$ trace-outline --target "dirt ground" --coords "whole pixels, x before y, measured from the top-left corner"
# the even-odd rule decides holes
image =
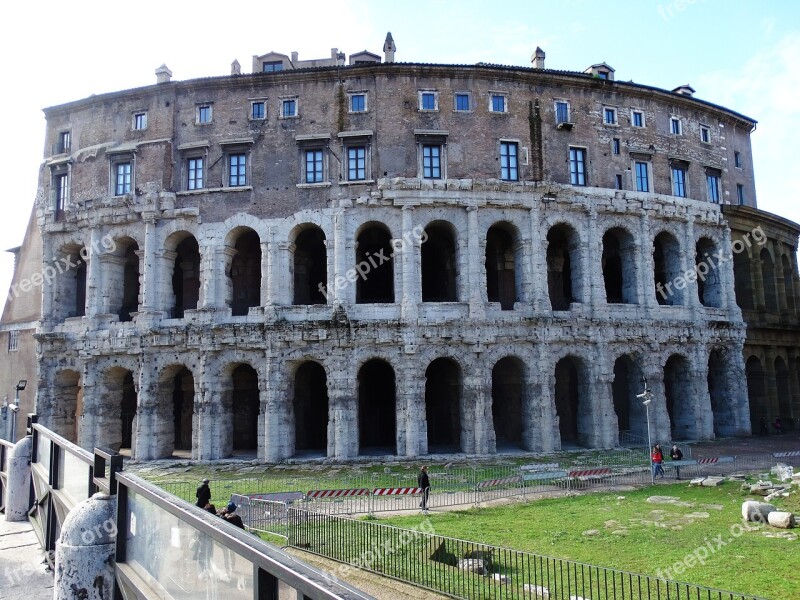
[[[764,436],[756,436],[737,438],[727,438],[710,442],[692,443],[692,458],[768,453],[786,451],[800,451],[800,432],[795,431],[780,435],[772,434]]]

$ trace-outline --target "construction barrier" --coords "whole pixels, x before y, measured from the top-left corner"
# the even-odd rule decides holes
[[[591,476],[608,475],[612,472],[610,468],[596,468],[592,469],[574,470],[568,472],[568,477],[572,478],[587,477]]]
[[[305,495],[306,498],[315,498],[313,499],[328,498],[348,497],[357,496],[366,496],[370,494],[370,490],[362,488],[358,489],[350,489],[328,490],[314,490],[308,491]]]
[[[477,484],[479,489],[483,488],[504,486],[512,484],[519,484],[523,479],[519,476],[512,476],[514,477],[509,477],[493,479],[489,479],[482,481]]]
[[[421,494],[423,490],[418,487],[405,487],[401,488],[377,488],[372,491],[372,496],[400,496]]]

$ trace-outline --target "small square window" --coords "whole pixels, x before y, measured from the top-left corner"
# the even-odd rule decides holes
[[[10,330],[8,340],[8,352],[13,352],[18,351],[19,335],[19,330]]]
[[[461,112],[465,112],[470,111],[470,95],[466,93],[457,93],[454,100],[455,102],[455,111]]]
[[[682,124],[679,118],[672,117],[670,120],[670,132],[675,135],[682,135]]]
[[[204,161],[203,157],[195,157],[187,159],[187,190],[196,190],[204,188]]]
[[[350,112],[354,113],[363,112],[367,112],[367,99],[365,93],[355,93],[350,95]]]
[[[420,110],[425,111],[434,111],[438,110],[437,94],[433,91],[424,91],[420,93],[419,99],[420,101]]]
[[[711,140],[710,128],[706,126],[700,126],[700,136],[701,142],[709,144]]]
[[[633,110],[631,118],[632,120],[632,126],[640,128],[644,127],[644,115],[642,111]]]
[[[293,118],[298,116],[297,107],[297,101],[296,97],[291,99],[286,99],[282,100],[281,105],[281,118]]]
[[[251,120],[264,120],[266,117],[266,105],[265,101],[260,100],[251,102]]]
[[[615,108],[610,108],[606,107],[603,112],[604,118],[604,123],[607,125],[617,125],[617,112]]]
[[[503,94],[492,94],[490,98],[490,112],[497,113],[507,113],[507,97]]]
[[[500,157],[501,179],[505,181],[519,181],[518,143],[514,142],[506,142],[504,141],[500,143]]]
[[[347,149],[347,181],[361,181],[366,180],[366,146],[349,146]]]
[[[147,112],[142,112],[140,113],[135,113],[133,116],[133,124],[132,126],[134,130],[143,130],[147,129]]]
[[[613,138],[612,143],[612,152],[615,156],[620,154],[620,139],[618,138]]]
[[[737,184],[736,188],[737,190],[737,201],[739,205],[744,205],[745,203],[745,199],[744,186],[741,184]]]
[[[197,118],[196,120],[198,124],[208,124],[212,122],[212,109],[211,105],[201,105],[197,107]]]
[[[228,156],[228,183],[229,187],[239,187],[247,185],[247,177],[246,173],[247,161],[247,157],[245,153],[234,153],[229,155]]]
[[[735,151],[734,154],[734,161],[735,167],[740,168],[742,167],[741,155],[739,151]]]
[[[557,124],[566,123],[570,122],[570,116],[569,103],[562,101],[556,101],[555,106],[555,110],[556,120]]]
[[[570,175],[570,184],[578,186],[583,186],[587,185],[586,178],[586,149],[582,148],[570,148],[569,151]]]
[[[324,180],[324,173],[323,150],[320,148],[306,150],[304,153],[304,162],[305,170],[304,183],[310,184],[317,183],[322,183]]]

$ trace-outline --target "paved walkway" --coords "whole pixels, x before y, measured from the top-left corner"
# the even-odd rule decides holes
[[[52,571],[50,571],[36,537],[29,522],[7,522],[4,515],[0,515],[0,600],[52,600],[54,583]]]

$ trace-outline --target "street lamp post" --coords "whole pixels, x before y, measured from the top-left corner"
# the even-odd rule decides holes
[[[28,381],[24,379],[19,381],[15,388],[15,399],[14,403],[8,407],[11,411],[11,429],[10,442],[16,443],[16,426],[17,414],[19,410],[19,392],[25,390]]]
[[[648,387],[646,378],[643,376],[642,381],[644,388],[642,393],[637,395],[637,398],[640,398],[646,410],[646,415],[648,439],[648,455],[650,458],[650,463],[651,483],[655,483],[655,476],[653,468],[652,448],[651,435],[651,430],[649,414],[649,406],[652,400],[653,395]]]

